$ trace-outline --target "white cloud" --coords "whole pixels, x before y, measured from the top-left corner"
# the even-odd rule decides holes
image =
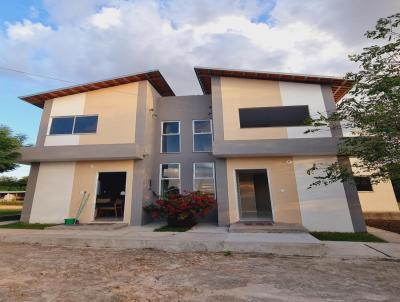
[[[201,93],[192,68],[196,65],[220,67],[322,74],[342,74],[355,67],[347,61],[347,54],[359,51],[365,42],[363,32],[374,25],[377,19],[398,11],[398,2],[390,0],[375,1],[367,0],[357,1],[333,0],[320,1],[314,0],[295,1],[279,0],[273,9],[274,1],[242,0],[199,1],[179,0],[134,0],[130,1],[116,0],[109,1],[101,0],[45,0],[49,16],[54,24],[53,28],[26,20],[8,25],[6,36],[0,36],[0,61],[40,74],[54,75],[60,78],[82,82],[151,69],[160,69],[178,94]],[[268,19],[268,23],[261,23],[259,19]]]
[[[108,28],[121,25],[121,13],[119,9],[110,7],[103,7],[99,13],[92,15],[89,19],[89,23],[98,28],[103,29],[108,29]]]
[[[17,22],[13,24],[7,23],[7,34],[10,39],[13,40],[25,41],[33,39],[42,38],[51,32],[51,27],[45,26],[39,22],[40,23],[34,23],[29,20],[24,19],[22,22]]]

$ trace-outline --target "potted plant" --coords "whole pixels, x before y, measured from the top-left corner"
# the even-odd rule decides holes
[[[190,192],[182,194],[176,193],[172,193],[158,199],[152,204],[143,207],[144,211],[151,214],[153,219],[157,219],[161,217],[166,217],[168,226],[177,227],[191,227],[197,223],[197,218],[205,217],[215,205],[216,201],[213,194],[197,191],[199,192]]]

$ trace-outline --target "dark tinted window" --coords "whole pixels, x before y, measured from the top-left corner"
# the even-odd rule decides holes
[[[50,134],[72,134],[72,130],[74,121],[74,117],[56,117],[52,119],[52,123],[50,131]]]
[[[361,177],[354,177],[354,182],[355,180],[356,187],[358,191],[373,191],[372,185],[369,177],[363,177],[359,176]]]
[[[208,152],[212,151],[212,131],[211,120],[194,120],[193,123],[193,151],[196,152]]]
[[[179,133],[179,122],[163,122],[163,126],[162,128],[163,134],[175,134]]]
[[[195,134],[193,138],[194,140],[194,152],[211,152],[212,150],[212,135],[210,134]]]
[[[180,152],[180,136],[178,135],[163,135],[162,138],[162,152],[168,153],[169,152]]]
[[[308,106],[302,105],[298,106],[291,106],[271,107],[249,108],[245,108],[239,109],[240,125],[241,128],[274,127],[278,127],[301,126],[305,125],[306,118],[309,118],[309,111]]]
[[[180,123],[177,121],[173,121],[171,122],[162,122],[162,142],[161,152],[165,153],[174,152],[180,152]]]
[[[97,127],[98,116],[79,116],[75,118],[74,133],[96,133]]]

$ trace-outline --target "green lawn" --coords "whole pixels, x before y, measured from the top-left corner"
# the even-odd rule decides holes
[[[350,233],[330,232],[311,232],[310,234],[322,241],[342,241],[363,242],[385,242],[385,241],[371,234],[367,233]]]
[[[5,215],[7,215],[20,214],[21,212],[20,208],[19,210],[17,209],[0,209],[0,216]]]
[[[38,223],[32,224],[20,222],[16,222],[10,224],[0,225],[0,228],[20,229],[38,229],[42,230],[48,227],[55,226],[55,224],[40,224]]]
[[[185,232],[192,228],[190,227],[177,227],[167,226],[167,225],[154,230],[156,232]]]

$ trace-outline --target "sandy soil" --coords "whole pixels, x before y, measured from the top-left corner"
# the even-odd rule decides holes
[[[399,301],[400,291],[400,261],[378,260],[261,256],[245,254],[235,254],[228,256],[217,253],[170,253],[152,250],[119,250],[83,248],[50,247],[34,245],[0,243],[0,301],[169,301],[227,301],[231,302],[248,301],[367,301]]]

